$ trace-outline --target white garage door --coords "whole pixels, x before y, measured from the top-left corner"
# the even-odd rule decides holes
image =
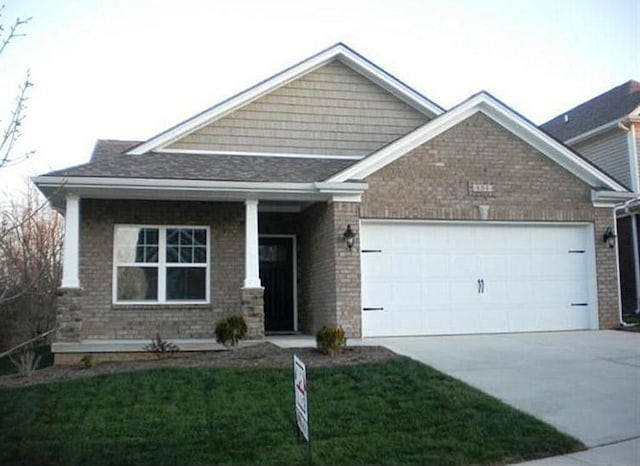
[[[363,221],[361,226],[362,266],[362,314],[363,336],[425,335],[559,330],[595,328],[595,267],[593,259],[593,233],[590,225],[492,224],[446,224],[398,223]]]

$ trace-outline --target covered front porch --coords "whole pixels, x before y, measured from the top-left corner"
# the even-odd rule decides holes
[[[235,191],[226,186],[216,191],[210,182],[198,189],[169,189],[157,186],[129,186],[125,189],[67,180],[64,188],[47,187],[42,180],[39,185],[43,191],[51,189],[51,203],[64,213],[66,226],[63,259],[63,276],[58,305],[58,332],[53,348],[54,353],[121,352],[139,352],[158,332],[164,339],[181,341],[185,350],[217,349],[213,331],[218,320],[232,314],[242,314],[248,325],[250,338],[259,339],[270,333],[313,333],[323,325],[342,325],[350,336],[360,336],[359,254],[357,246],[348,249],[343,236],[348,224],[357,231],[360,196],[365,184],[330,186],[320,183],[286,187],[285,192],[260,189]],[[118,270],[115,248],[117,226],[134,225],[138,228],[164,224],[201,227],[208,232],[209,273],[205,298],[197,302],[146,301],[128,303],[118,299],[116,278]],[[160,227],[161,232],[173,227]],[[134,246],[140,248],[140,239]]]

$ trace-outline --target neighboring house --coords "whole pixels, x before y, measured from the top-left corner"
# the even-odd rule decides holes
[[[446,111],[343,44],[337,44],[146,141],[99,140],[89,163],[35,177],[34,182],[66,218],[63,282],[59,306],[60,331],[53,347],[58,364],[75,360],[83,353],[139,351],[157,332],[188,349],[210,346],[216,321],[231,314],[244,314],[254,339],[270,332],[315,332],[323,325],[342,326],[350,337],[476,333],[611,328],[619,324],[616,254],[603,240],[603,233],[615,223],[613,207],[631,196],[624,186],[487,93],[481,92]]]
[[[636,199],[640,193],[640,166],[639,162],[640,140],[640,82],[630,81],[610,90],[559,115],[541,126],[541,128],[578,152],[595,165],[635,193]],[[640,234],[637,201],[617,210],[617,232],[619,248],[620,290],[623,312],[627,314],[638,313],[640,298],[640,245],[638,241]]]

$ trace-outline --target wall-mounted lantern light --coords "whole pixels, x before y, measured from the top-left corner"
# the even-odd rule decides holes
[[[605,232],[603,235],[603,242],[607,243],[608,244],[610,248],[614,248],[616,239],[616,234],[613,232],[611,227],[607,227]]]
[[[355,241],[356,234],[351,228],[350,224],[349,224],[343,235],[343,237],[348,248],[349,248],[350,251],[354,245]]]

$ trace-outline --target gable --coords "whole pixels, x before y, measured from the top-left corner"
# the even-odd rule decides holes
[[[379,86],[339,61],[335,60],[281,87],[226,116],[192,132],[163,148],[168,151],[211,151],[233,153],[241,152],[254,153],[319,155],[330,156],[363,156],[404,135],[427,121],[427,117]]]
[[[526,217],[527,213],[534,210],[547,212],[551,215],[565,211],[575,212],[577,218],[591,210],[590,186],[584,182],[484,114],[478,112],[469,117],[372,174],[365,179],[369,187],[363,196],[363,216],[370,217],[429,218],[459,218],[466,211],[473,219],[479,204],[491,205],[496,216],[506,220]],[[570,220],[550,217],[545,220]]]
[[[575,152],[542,131],[532,123],[487,93],[480,92],[443,114],[403,137],[395,141],[326,180],[333,183],[351,180],[362,180],[408,153],[419,146],[443,133],[476,113],[482,113],[513,135],[577,177],[594,189],[621,192],[627,192],[626,188]]]

